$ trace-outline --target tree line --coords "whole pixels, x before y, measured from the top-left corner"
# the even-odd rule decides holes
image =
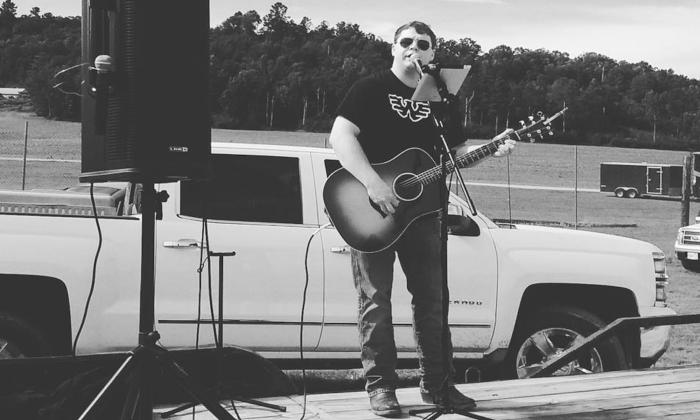
[[[569,108],[565,119],[557,122],[557,136],[548,141],[586,144],[697,150],[700,143],[700,82],[669,70],[657,69],[647,62],[631,63],[592,53],[571,58],[566,52],[517,48],[502,45],[484,52],[476,41],[466,37],[456,40],[439,38],[436,59],[444,66],[472,65],[470,75],[459,94],[463,102],[463,119],[471,138],[489,137],[507,127],[517,128],[518,121],[539,111],[552,114],[564,106]],[[325,21],[313,26],[308,17],[296,22],[289,17],[287,5],[277,2],[263,17],[256,11],[238,12],[210,31],[210,108],[213,127],[236,129],[329,131],[337,106],[352,83],[363,76],[388,68],[391,62],[390,43],[362,30],[358,24],[341,22],[332,27]],[[78,72],[54,77],[59,71],[80,63],[80,17],[56,17],[35,7],[29,15],[18,16],[12,0],[4,0],[0,9],[0,85],[17,85],[27,88],[36,113],[50,118],[80,120],[79,98],[75,94],[80,83]]]

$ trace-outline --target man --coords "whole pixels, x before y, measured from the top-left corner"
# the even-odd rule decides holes
[[[448,366],[444,366],[441,341],[442,327],[442,277],[441,272],[439,222],[436,215],[429,215],[414,222],[396,243],[386,250],[375,253],[362,253],[353,249],[351,256],[355,284],[359,297],[359,328],[362,360],[371,407],[375,414],[388,417],[401,415],[401,409],[395,395],[397,379],[395,368],[397,359],[391,313],[391,296],[394,259],[397,254],[407,280],[407,286],[413,297],[412,302],[415,335],[421,376],[420,388],[423,401],[433,404],[443,403],[441,390],[444,381],[448,381],[449,403],[455,407],[468,408],[476,406],[474,401],[460,393],[452,383],[453,372],[451,343],[447,350],[449,354]],[[392,49],[393,62],[390,69],[361,80],[352,86],[339,108],[330,136],[330,141],[342,165],[366,187],[369,198],[390,218],[400,203],[391,189],[370,165],[386,161],[409,147],[419,147],[435,157],[439,139],[427,105],[410,101],[421,76],[419,64],[428,64],[434,59],[436,36],[427,24],[414,21],[399,27],[395,34]],[[459,155],[465,150],[459,124],[452,124],[448,132],[447,141]],[[496,154],[505,155],[511,151],[514,141],[508,140]]]

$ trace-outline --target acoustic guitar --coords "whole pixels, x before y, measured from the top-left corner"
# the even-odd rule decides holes
[[[382,179],[391,186],[400,203],[393,215],[384,214],[379,207],[369,198],[365,186],[344,168],[337,169],[328,177],[323,190],[323,198],[327,213],[332,223],[346,243],[356,250],[364,252],[379,252],[393,245],[414,221],[422,216],[441,211],[440,189],[445,187],[437,182],[441,179],[442,165],[438,165],[428,153],[418,148],[409,148],[388,161],[372,165]],[[547,135],[552,135],[551,122],[563,114],[567,108],[565,108],[547,119],[540,111],[536,118],[531,116],[528,122],[521,121],[521,127],[507,135],[497,136],[487,143],[471,151],[455,157],[456,169],[450,161],[445,164],[447,174],[457,169],[467,167],[478,161],[495,153],[504,142],[509,139],[519,141],[527,139],[532,142]]]

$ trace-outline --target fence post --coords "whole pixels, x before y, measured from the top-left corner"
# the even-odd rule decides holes
[[[685,155],[683,162],[683,179],[681,201],[681,226],[689,226],[689,216],[691,181],[691,175],[693,170],[692,165],[692,155]]]
[[[27,152],[28,146],[27,148],[28,140],[28,128],[29,124],[28,120],[25,121],[24,142],[23,167],[22,174],[22,190],[25,190],[26,168],[27,158]]]

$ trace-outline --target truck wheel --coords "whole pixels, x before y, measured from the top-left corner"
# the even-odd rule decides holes
[[[0,313],[0,359],[9,359],[48,355],[52,352],[49,342],[41,331],[22,319],[10,314],[4,313]]]
[[[590,312],[572,306],[553,306],[536,311],[525,324],[520,332],[516,332],[503,365],[502,375],[508,378],[522,378],[541,369],[547,363],[557,358],[565,351],[606,325],[602,320]],[[628,367],[623,346],[618,337],[615,336],[603,342],[552,374],[554,376],[564,376],[624,369]]]
[[[680,259],[682,266],[687,270],[694,272],[700,272],[700,261],[694,260]]]
[[[637,190],[633,189],[626,190],[625,197],[634,199],[634,198],[638,197],[638,193]]]
[[[625,190],[622,188],[617,188],[614,193],[616,197],[621,198],[625,197]]]

